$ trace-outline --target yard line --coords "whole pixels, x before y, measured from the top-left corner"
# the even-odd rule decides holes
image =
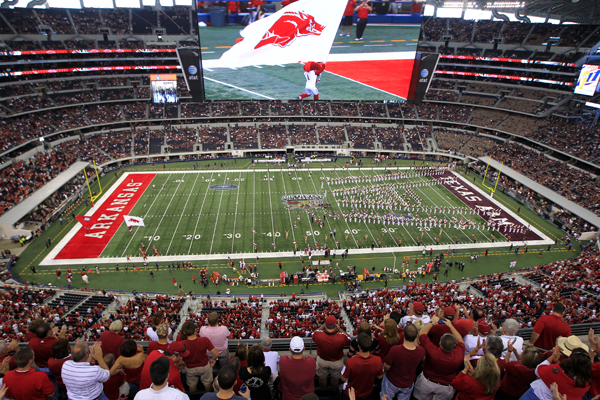
[[[329,217],[325,218],[324,219],[326,220],[329,227],[330,232],[333,232],[333,230],[329,221]],[[311,180],[316,193],[317,192],[318,194],[318,190],[312,179]],[[334,240],[334,246],[335,244],[335,240],[337,240],[337,238],[335,237],[331,239]],[[324,237],[326,237],[328,236],[327,232],[325,232]],[[328,212],[326,211],[328,210],[324,209],[324,215]],[[323,174],[322,170],[321,173],[322,174]],[[326,200],[325,197],[324,200]],[[336,248],[338,247],[336,246],[335,246]],[[319,171],[314,171],[317,172]],[[325,242],[326,244],[326,239]],[[324,202],[325,204],[325,201]]]
[[[375,241],[375,237],[369,227],[365,218],[365,221],[363,222],[365,226],[369,232],[374,243]],[[369,247],[366,242],[366,239],[364,245],[365,247]],[[361,172],[364,176],[364,171],[360,170],[358,171]],[[344,183],[343,186],[345,187]],[[356,241],[355,244],[357,244]]]
[[[246,89],[227,83],[211,78],[204,76],[204,79],[207,80],[217,83],[218,83],[246,92],[271,100],[276,100],[273,98],[265,95]]]
[[[202,211],[208,194],[211,186],[210,181],[215,173],[211,173],[204,198],[199,212],[197,221],[194,230],[192,237],[190,241],[190,246],[188,250],[188,255],[189,255],[193,244],[199,222],[200,219],[202,215]]]
[[[168,209],[169,209],[170,205],[175,197],[174,195],[173,195],[164,211],[165,214],[163,214],[158,224],[154,233],[149,241],[149,246],[151,243],[153,238],[155,237]],[[182,175],[181,179],[180,179],[176,189],[175,190],[176,193],[177,191],[184,179],[184,175]]]
[[[294,229],[291,215],[291,211],[288,209],[287,208],[289,218],[290,220],[290,230],[292,231],[293,241],[296,241]],[[288,196],[287,195],[287,191],[285,187],[285,179],[283,169],[281,172],[284,190],[284,195]]]
[[[241,185],[238,185],[236,203],[236,207],[234,217],[234,223],[232,239],[232,254],[234,251],[234,244],[236,231],[237,213],[239,200],[240,186]],[[241,171],[237,182],[241,183]]]
[[[347,220],[348,219],[344,217],[344,213],[338,202],[337,197],[332,195],[337,205],[341,215],[339,216],[342,218],[344,218],[344,220],[347,226],[349,234],[350,233],[351,234],[354,241],[354,244],[356,244],[356,238],[352,232],[352,230],[349,225]],[[340,177],[336,169],[335,171],[339,179]],[[331,190],[331,188],[328,183],[328,186]]]
[[[217,212],[217,217],[215,222],[215,226],[211,242],[211,246],[209,252],[209,254],[212,254],[212,250],[214,243],[215,235],[218,223],[220,209],[221,207],[223,195],[225,191],[223,189],[221,195]],[[227,173],[226,173],[224,179],[225,177],[225,181],[227,177]]]
[[[310,227],[310,231],[313,239],[313,245],[315,244],[314,235],[314,231],[312,226],[311,219],[307,210],[305,210]],[[303,194],[299,179],[298,181],[298,177],[297,170],[294,170],[294,172],[296,176],[296,181],[298,185],[300,193],[301,194]],[[307,244],[305,241],[305,248]]]
[[[272,225],[273,238],[273,242],[271,242],[276,244],[276,235],[275,237],[276,232],[274,226],[273,209],[272,204],[272,200],[270,184],[270,175],[268,170],[266,177],[267,175],[268,188],[270,204],[270,213]]]
[[[173,241],[177,232],[177,230],[183,217],[188,203],[193,193],[193,190],[198,179],[200,175],[201,174],[197,174],[194,182],[187,199],[175,229],[170,243],[168,248],[164,255],[168,254]]]
[[[389,230],[389,228],[385,228],[385,224],[384,227],[382,229],[382,233],[384,233],[383,229],[385,229],[385,233],[388,233],[390,236],[394,245],[394,246],[398,244],[396,240],[392,234]],[[371,177],[375,175],[366,175],[364,172],[364,170],[361,170],[363,176],[367,176],[367,177],[371,176]],[[370,186],[374,186],[371,182]],[[384,216],[385,214],[385,208],[384,210]],[[366,220],[365,223],[366,225]]]
[[[136,229],[131,238],[129,242],[125,248],[121,256],[122,257],[126,254],[127,250],[131,244],[133,240],[139,229],[140,228]],[[148,209],[145,215],[144,214],[144,218],[147,217],[154,204],[158,198],[158,195],[157,195]],[[167,182],[170,177],[171,177],[172,173],[171,172],[167,178]],[[150,183],[146,189],[147,191],[150,186]],[[164,189],[161,189],[163,188],[159,189],[159,193]],[[155,179],[157,175],[155,175]]]

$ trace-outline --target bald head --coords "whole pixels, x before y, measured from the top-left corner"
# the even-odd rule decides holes
[[[90,354],[90,350],[89,345],[85,342],[79,342],[73,347],[72,352],[72,358],[74,362],[84,362],[88,360]]]

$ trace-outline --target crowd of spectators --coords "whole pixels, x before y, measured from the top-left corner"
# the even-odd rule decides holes
[[[273,301],[269,303],[269,314],[265,326],[269,333],[269,338],[291,338],[295,336],[308,337],[319,327],[325,324],[325,319],[329,316],[333,316],[337,319],[341,319],[341,308],[335,301],[327,300],[306,300],[292,299],[288,300]],[[342,326],[345,328],[345,322]]]
[[[257,364],[279,376],[284,394],[287,380],[296,383],[295,388],[312,394],[314,386],[299,385],[299,380],[316,381],[335,390],[340,379],[366,399],[372,391],[393,395],[395,390],[387,381],[400,377],[407,380],[405,392],[420,400],[433,390],[437,398],[451,399],[457,390],[461,399],[470,393],[477,399],[493,399],[498,390],[516,393],[517,398],[529,390],[551,391],[543,369],[550,364],[559,373],[572,374],[567,363],[588,349],[571,332],[570,324],[598,322],[600,257],[591,246],[578,257],[528,269],[521,279],[511,272],[480,276],[465,286],[456,282],[410,283],[402,287],[346,292],[340,302],[328,300],[282,299],[268,303],[268,314],[263,321],[263,297],[199,302],[195,311],[182,309],[185,299],[159,295],[130,298],[113,312],[92,303],[83,313],[77,313],[50,290],[13,289],[6,286],[0,296],[4,339],[26,341],[35,352],[35,361],[42,372],[48,364],[52,375],[52,357],[67,359],[70,351],[59,357],[54,345],[61,337],[71,340],[84,335],[90,341],[98,340],[98,368],[103,368],[102,355],[112,354],[125,369],[125,379],[132,391],[145,390],[143,370],[152,369],[161,355],[184,363],[170,367],[186,371],[185,380],[190,393],[199,388],[194,373],[201,375],[205,391],[212,391],[212,375],[194,371],[189,356],[198,350],[210,372],[218,359],[218,391],[228,390],[234,385],[238,361],[245,366],[239,372],[240,383],[245,382],[252,396],[262,398],[254,369]],[[263,339],[260,346],[238,345],[233,358],[228,348],[228,340],[259,339],[264,328],[272,338],[290,338],[289,349],[307,363],[312,357],[303,357],[304,338],[312,337],[317,356],[311,367],[288,370],[288,359],[273,352],[270,339]],[[593,352],[586,365],[579,357],[577,377],[585,378],[581,387],[559,379],[558,391],[597,394],[592,378]],[[22,368],[20,349],[3,372],[12,380],[9,369]],[[68,392],[73,390],[66,363],[61,373]],[[433,385],[442,375],[430,375],[435,369],[444,371],[448,384]],[[524,368],[523,363],[528,365],[527,375],[517,378],[511,368]],[[17,342],[0,349],[1,355],[18,351]],[[600,351],[599,340],[590,332],[589,339],[592,350]],[[520,334],[519,328],[534,328],[528,343]],[[179,390],[186,390],[176,375],[168,380]],[[52,352],[42,352],[39,341],[52,343]],[[416,350],[417,359],[401,355],[405,348]],[[393,368],[397,362],[412,363],[400,373]],[[134,341],[151,340],[147,350],[136,346]],[[64,328],[53,330],[46,322],[64,323]],[[233,365],[232,379],[225,379],[228,365]],[[529,365],[528,352],[536,352],[536,361]],[[82,343],[72,348],[73,361],[77,362],[77,346],[87,346]],[[485,397],[473,394],[487,390],[491,390]],[[187,320],[177,334],[183,314]],[[356,363],[365,359],[375,367]],[[92,321],[93,314],[103,316],[102,320]],[[142,373],[135,378],[133,368],[138,368]],[[424,359],[421,373],[416,366]],[[542,355],[533,345],[548,352]],[[108,301],[122,301],[114,295]],[[190,342],[197,340],[200,351]],[[490,365],[494,368],[485,369],[479,365]]]
[[[256,126],[241,126],[237,124],[228,126],[230,138],[234,145],[234,149],[258,149],[258,131]]]
[[[288,139],[286,132],[286,126],[279,124],[261,124],[258,128],[259,136],[260,134],[261,145],[263,149],[283,148],[289,144]]]
[[[288,130],[289,138],[292,145],[314,145],[318,144],[316,133],[316,125],[294,124],[288,124]]]
[[[260,338],[262,314],[262,299],[258,298],[252,298],[246,302],[240,299],[231,302],[223,301],[204,301],[196,312],[189,315],[189,317],[194,319],[199,324],[204,326],[210,313],[214,312],[218,313],[221,324],[227,326],[230,331],[230,339],[256,339]]]

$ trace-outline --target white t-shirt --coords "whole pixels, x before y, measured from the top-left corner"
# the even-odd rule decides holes
[[[514,349],[519,355],[522,354],[524,342],[523,338],[518,336],[514,336],[502,335],[501,337],[504,349],[502,355],[503,359],[508,351],[508,342],[512,343],[516,338],[516,342],[513,345]],[[517,361],[516,355],[512,354],[511,355],[510,361]]]
[[[156,331],[151,327],[150,327],[148,328],[147,329],[146,334],[150,339],[150,341],[158,341],[159,339]],[[172,330],[169,326],[168,332],[168,336],[170,336],[172,334]],[[167,336],[168,343],[170,343],[172,342]]]
[[[465,356],[469,354],[477,345],[478,338],[481,344],[485,341],[486,337],[481,336],[469,334],[463,338],[465,347]],[[482,356],[484,355],[483,348],[481,348],[476,354],[476,356]],[[476,357],[472,357],[470,358],[474,358]]]
[[[189,400],[189,396],[182,392],[177,389],[167,386],[162,389],[158,391],[154,390],[151,385],[151,387],[140,391],[135,396],[134,400]]]
[[[280,356],[278,352],[272,351],[268,351],[270,352],[263,352],[265,359],[265,366],[271,367],[271,371],[274,377],[278,377],[278,365],[280,358]]]
[[[404,317],[400,320],[399,325],[401,328],[405,328],[407,324],[412,323],[413,323],[418,320],[420,320],[425,324],[431,322],[431,321],[430,317],[426,314],[424,314],[420,317],[419,317],[415,315],[408,315]]]

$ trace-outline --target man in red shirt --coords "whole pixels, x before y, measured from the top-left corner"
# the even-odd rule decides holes
[[[312,357],[303,357],[304,343],[301,337],[295,336],[290,340],[290,348],[291,356],[285,356],[280,358],[279,365],[279,375],[280,381],[279,388],[282,393],[282,400],[300,400],[305,394],[314,393],[314,378],[316,371],[316,360]]]
[[[181,376],[177,364],[179,364],[183,357],[187,357],[189,354],[183,342],[179,341],[170,343],[167,351],[160,350],[156,350],[149,354],[145,361],[144,366],[142,370],[140,384],[140,391],[144,389],[150,388],[152,384],[152,380],[150,376],[150,367],[153,361],[161,357],[165,357],[168,358],[171,366],[168,379],[169,386],[179,389],[181,392],[185,392],[181,379]]]
[[[341,377],[342,381],[346,383],[343,399],[349,398],[349,389],[353,387],[355,394],[355,400],[366,399],[370,399],[374,384],[376,378],[383,378],[382,362],[380,357],[371,355],[369,351],[371,348],[373,340],[368,334],[361,332],[357,338],[357,342],[359,350],[358,354],[351,358],[347,359],[343,373]]]
[[[353,18],[354,10],[357,6],[356,0],[348,0],[343,16],[341,23],[341,31],[340,36],[344,36],[344,29],[347,25],[348,29],[346,37],[350,37],[353,23]]]
[[[196,326],[194,321],[188,320],[183,325],[181,330],[183,334],[187,336],[187,340],[183,342],[190,354],[184,358],[186,374],[186,378],[190,394],[197,390],[198,380],[200,377],[206,392],[213,392],[212,382],[213,383],[212,367],[216,361],[210,361],[207,355],[207,351],[211,352],[214,360],[218,359],[218,352],[210,340],[205,337],[197,337],[196,332]]]
[[[35,357],[35,364],[38,366],[40,371],[50,373],[48,369],[48,360],[52,355],[52,346],[59,339],[55,336],[58,332],[58,328],[52,328],[50,324],[46,323],[41,323],[36,330],[36,337],[30,340],[28,346],[34,351]],[[61,328],[59,336],[62,339],[66,337],[67,327],[65,323]]]
[[[418,333],[417,328],[412,324],[408,324],[404,329],[404,343],[400,345],[392,347],[385,359],[383,367],[386,374],[382,382],[382,396],[386,394],[388,399],[393,399],[397,396],[397,400],[409,400],[414,388],[414,383],[416,376],[417,367],[421,362],[425,356],[425,349],[415,343]]]
[[[45,373],[35,371],[32,367],[34,360],[34,351],[29,347],[25,347],[17,352],[15,356],[16,370],[10,371],[4,376],[3,382],[8,388],[5,397],[17,400],[47,400],[47,398],[54,396],[55,389],[53,384]]]
[[[339,380],[341,376],[341,371],[344,366],[343,360],[344,356],[343,349],[350,345],[351,339],[349,335],[340,328],[335,317],[330,316],[325,319],[325,325],[321,327],[312,334],[312,338],[317,347],[317,362],[316,360],[317,369],[316,373],[319,378],[319,387],[326,387],[328,374],[331,374],[331,386],[336,390],[339,384]]]
[[[472,331],[474,325],[474,321],[470,319],[461,319],[455,320],[455,318],[458,314],[454,306],[450,306],[443,309],[444,315],[444,320],[449,320],[455,328],[460,334],[463,338],[467,335]],[[438,345],[442,336],[447,333],[451,333],[450,329],[443,323],[438,324],[433,326],[428,334],[430,340],[432,344]]]
[[[369,6],[367,0],[362,0],[361,4],[354,9],[357,13],[358,20],[357,21],[357,26],[356,41],[363,40],[363,34],[365,29],[367,25],[368,15],[372,10],[372,7]]]
[[[439,317],[433,316],[431,322],[425,325],[420,332],[419,341],[426,351],[426,357],[423,366],[423,371],[419,376],[416,381],[413,394],[416,399],[421,400],[427,400],[431,399],[440,400],[451,400],[454,395],[454,390],[451,383],[463,362],[465,350],[464,343],[462,337],[449,320],[444,321],[445,325],[451,330],[451,334],[444,334],[441,338],[439,347],[433,344],[427,335],[430,329],[439,322]]]
[[[571,329],[569,325],[562,320],[565,312],[564,304],[556,303],[553,308],[553,314],[540,317],[536,323],[530,340],[528,343],[542,349],[547,350],[553,349],[556,343],[556,339],[559,337],[567,337],[571,336]]]

